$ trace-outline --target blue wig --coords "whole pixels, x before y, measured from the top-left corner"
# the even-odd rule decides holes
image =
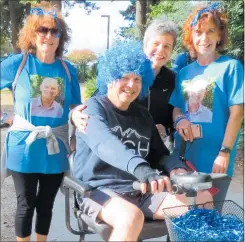
[[[152,69],[150,60],[146,57],[143,51],[142,42],[134,40],[128,40],[130,41],[118,42],[110,49],[106,51],[105,55],[99,58],[98,67],[97,86],[100,94],[107,94],[107,85],[113,81],[121,79],[125,74],[134,73],[142,78],[142,89],[139,96],[141,98],[147,95],[149,87],[153,84],[154,78],[154,73]]]

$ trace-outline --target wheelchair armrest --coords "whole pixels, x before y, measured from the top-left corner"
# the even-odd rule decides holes
[[[84,197],[89,195],[92,189],[92,187],[88,185],[76,178],[68,176],[64,176],[63,183],[63,187],[66,188],[70,189],[76,192]]]

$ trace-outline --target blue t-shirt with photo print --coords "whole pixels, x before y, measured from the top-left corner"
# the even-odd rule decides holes
[[[69,79],[60,59],[56,58],[52,64],[43,63],[32,54],[28,54],[26,62],[16,84],[15,91],[14,112],[35,126],[44,126],[57,127],[68,123],[68,117],[70,105],[77,105],[81,103],[80,89],[76,69],[68,62],[66,62],[71,76],[71,82]],[[67,151],[63,142],[58,139],[60,153],[52,155],[48,155],[46,143],[46,139],[42,138],[35,141],[30,145],[27,145],[25,141],[30,132],[28,131],[12,131],[8,133],[6,141],[7,155],[7,168],[14,171],[26,173],[36,173],[53,174],[63,172],[69,170],[67,155]],[[12,84],[18,69],[23,58],[23,54],[18,54],[9,57],[1,63],[1,89],[6,88],[12,89]]]
[[[192,123],[200,124],[202,127],[202,139],[197,139],[191,144],[186,147],[186,158],[193,163],[197,170],[201,172],[211,172],[214,161],[218,154],[222,144],[229,116],[229,108],[234,105],[243,104],[244,102],[243,96],[244,68],[240,62],[227,56],[220,56],[217,60],[206,66],[202,66],[196,61],[185,67],[179,72],[176,78],[176,84],[175,89],[170,99],[170,104],[181,109],[182,113],[185,114]],[[233,173],[234,163],[236,152],[237,137],[236,142],[233,148],[230,156],[230,160],[227,173],[231,177]],[[175,138],[175,145],[177,150],[179,150],[181,138],[179,134],[176,131]]]

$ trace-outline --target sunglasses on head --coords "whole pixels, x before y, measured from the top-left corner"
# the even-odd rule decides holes
[[[58,35],[59,32],[58,29],[54,28],[50,28],[42,26],[38,27],[40,28],[37,28],[36,32],[37,32],[39,36],[44,37],[48,35],[49,32],[53,37],[58,37],[56,38],[60,37]]]

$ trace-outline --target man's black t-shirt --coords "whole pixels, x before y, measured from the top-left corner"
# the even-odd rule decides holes
[[[109,100],[106,96],[98,96],[89,99],[87,103],[87,107],[83,112],[89,115],[88,124],[85,134],[77,132],[76,154],[74,159],[73,172],[75,177],[85,182],[94,188],[105,187],[122,192],[128,192],[133,191],[132,185],[132,181],[137,180],[134,176],[134,170],[139,164],[148,162],[152,168],[157,168],[161,163],[166,173],[177,167],[183,167],[183,165],[179,160],[160,163],[164,156],[170,154],[162,142],[153,120],[148,111],[141,105],[135,102],[131,104],[128,110],[122,111],[116,108]]]

